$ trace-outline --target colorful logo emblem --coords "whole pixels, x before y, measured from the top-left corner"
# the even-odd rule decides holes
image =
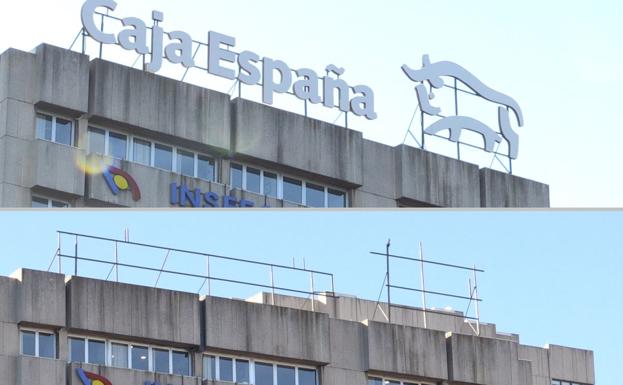
[[[133,200],[136,201],[140,200],[141,196],[140,190],[137,184],[133,178],[126,172],[113,166],[109,166],[103,173],[103,176],[114,195],[118,195],[120,191],[124,191],[131,190]]]
[[[82,368],[76,368],[76,372],[78,376],[84,385],[113,385],[109,380],[102,376],[98,375],[94,373],[84,371]]]

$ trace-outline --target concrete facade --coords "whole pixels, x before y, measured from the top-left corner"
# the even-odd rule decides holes
[[[367,140],[359,132],[243,99],[230,99],[229,95],[87,56],[71,51],[43,44],[30,53],[9,49],[0,55],[0,207],[30,207],[34,196],[66,203],[73,207],[180,207],[180,202],[172,202],[170,184],[175,182],[195,191],[216,193],[219,197],[232,196],[233,206],[241,206],[241,200],[258,207],[330,206],[330,190],[343,194],[346,207],[549,207],[548,185],[492,170],[416,148],[400,145],[393,147]],[[212,158],[216,168],[215,177],[206,177],[197,171],[182,177],[173,158],[172,171],[157,168],[152,154],[147,166],[140,165],[132,146],[135,140],[141,140]],[[90,149],[88,143],[89,126],[127,136],[125,159],[102,158],[96,166],[88,161]],[[37,113],[73,122],[73,142],[69,145],[36,138]],[[140,201],[129,199],[127,190],[114,195],[103,180],[102,171],[110,163],[134,177],[142,193]],[[229,178],[233,163],[262,171],[262,178],[276,174],[278,187],[274,194],[250,183],[251,174],[241,186]],[[295,198],[286,195],[284,178],[291,178],[303,185],[324,189],[325,203],[314,203],[304,186]],[[222,199],[209,205],[199,199],[199,206],[223,206]]]
[[[175,385],[232,384],[226,381],[205,380],[203,358],[210,356],[240,357],[248,362],[273,362],[279,365],[308,368],[317,371],[317,385],[367,385],[370,378],[382,378],[409,384],[551,385],[553,379],[594,385],[593,353],[587,350],[551,345],[542,348],[520,345],[518,335],[498,334],[492,324],[484,325],[480,337],[460,325],[465,320],[453,314],[439,314],[437,318],[428,318],[429,328],[416,326],[422,309],[404,307],[403,316],[390,324],[381,318],[377,321],[370,320],[366,310],[348,311],[349,308],[369,309],[367,301],[341,295],[331,302],[326,295],[319,295],[314,302],[314,312],[304,307],[311,304],[309,299],[260,293],[245,301],[215,297],[200,297],[194,294],[114,282],[21,269],[9,277],[0,277],[0,376],[3,385],[83,385],[77,374],[77,368],[105,377],[114,385],[170,384]],[[188,376],[117,367],[109,363],[97,365],[72,361],[69,338],[86,338],[135,345],[148,345],[185,352],[192,366]],[[22,353],[20,334],[25,331],[54,334],[56,350],[54,357],[43,358]]]

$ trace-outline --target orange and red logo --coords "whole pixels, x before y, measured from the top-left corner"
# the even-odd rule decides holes
[[[85,371],[81,368],[76,368],[76,372],[78,376],[84,385],[113,385],[110,381],[104,377],[90,372]]]
[[[126,172],[113,166],[109,166],[103,173],[103,176],[114,195],[118,195],[120,191],[131,191],[133,200],[136,201],[140,200],[141,194],[140,190],[137,184],[133,178]]]

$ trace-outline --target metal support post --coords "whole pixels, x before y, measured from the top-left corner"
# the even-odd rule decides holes
[[[275,295],[274,276],[273,267],[274,266],[270,265],[270,277],[272,293],[271,296],[271,304],[274,305],[275,305]]]
[[[473,273],[474,283],[474,292],[476,303],[476,308],[477,328],[477,335],[480,336],[480,320],[479,303],[478,292],[477,279],[476,266],[474,265]]]
[[[422,296],[423,314],[424,328],[427,328],[427,320],[426,311],[427,307],[426,303],[425,280],[424,271],[423,248],[422,242],[420,242],[419,245],[420,267],[421,267],[420,271],[421,291]]]
[[[77,276],[78,274],[78,237],[76,234],[75,238],[75,242],[74,259],[74,275]]]
[[[314,281],[313,272],[310,272],[310,277],[311,293],[311,308],[312,312],[315,311],[315,303],[314,305],[315,298]]]
[[[119,264],[118,257],[118,243],[119,242],[115,241],[115,274],[116,282],[119,282],[119,267],[118,262]]]
[[[208,287],[208,296],[211,296],[211,287],[210,270],[210,257],[208,254],[207,259],[207,271],[208,281],[207,279]]]
[[[388,321],[391,325],[391,303],[390,288],[391,290],[390,281],[390,264],[389,249],[391,244],[391,240],[389,238],[386,245],[386,266],[387,288],[387,292],[388,314]]]
[[[61,244],[61,234],[57,232],[58,236],[58,246],[57,250],[58,260],[58,264],[59,274],[62,274],[62,260],[61,253],[62,255]]]
[[[455,111],[455,115],[458,116],[458,95],[457,80],[455,77],[454,82],[454,87],[453,85],[454,93]],[[461,159],[460,154],[460,141],[457,141],[456,145],[457,147],[457,157],[459,161]]]

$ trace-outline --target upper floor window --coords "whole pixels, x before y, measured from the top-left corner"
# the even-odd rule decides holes
[[[36,118],[36,138],[72,146],[73,142],[74,132],[73,128],[74,124],[71,120],[52,115],[37,113]]]
[[[584,385],[582,384],[568,381],[558,380],[552,380],[551,384],[554,385]]]
[[[191,372],[190,354],[186,351],[163,347],[140,344],[131,344],[122,342],[81,337],[69,337],[69,357],[71,362],[79,362],[148,371],[189,376]]]
[[[20,351],[22,355],[26,355],[38,357],[52,358],[56,358],[56,335],[52,332],[48,331],[28,330],[20,330]]]
[[[266,385],[318,385],[317,369],[313,368],[261,361],[245,358],[209,355],[203,356],[203,378],[207,380],[215,380],[243,384]]]
[[[34,208],[68,208],[69,204],[65,202],[46,198],[36,196],[32,196],[31,201],[31,207]]]
[[[195,177],[210,181],[215,181],[216,173],[215,160],[209,156],[163,144],[95,127],[88,127],[88,152],[110,156],[116,160],[126,160],[144,165],[178,173],[186,176]]]
[[[230,183],[232,187],[240,189],[310,207],[329,207],[334,208],[347,206],[346,196],[346,192],[337,189],[324,186],[292,177],[283,175],[240,164],[231,163],[230,168]]]
[[[368,385],[431,385],[431,384],[423,382],[392,379],[383,378],[379,377],[368,377]]]

